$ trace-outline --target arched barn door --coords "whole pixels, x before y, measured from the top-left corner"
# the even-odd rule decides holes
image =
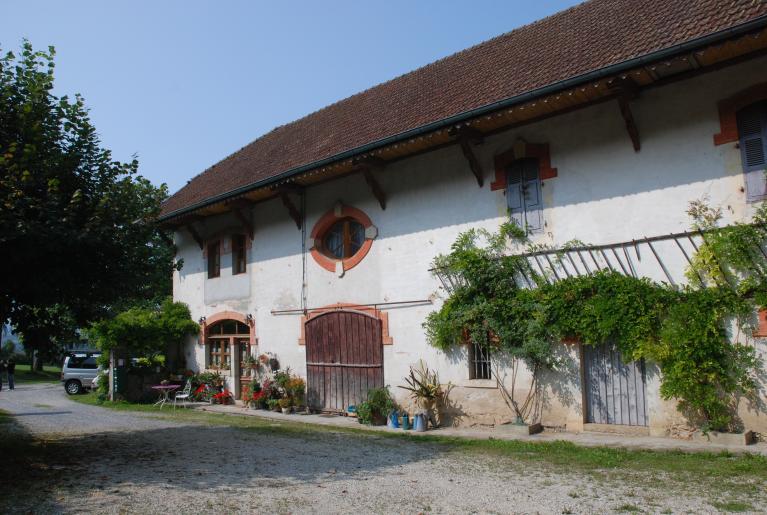
[[[380,320],[359,312],[349,311],[330,311],[312,318],[305,323],[307,370],[307,403],[314,410],[343,412],[351,405],[356,405],[365,400],[369,389],[384,386],[383,373],[382,329]]]

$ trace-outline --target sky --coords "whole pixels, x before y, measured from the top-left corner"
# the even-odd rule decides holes
[[[72,1],[4,0],[0,25],[0,49],[17,51],[25,37],[39,50],[52,44],[56,49],[56,95],[82,93],[104,146],[112,150],[115,159],[126,161],[137,155],[140,173],[156,184],[166,183],[173,193],[191,178],[268,131],[363,90],[495,36],[579,3],[575,0],[483,0],[291,1],[202,1],[190,0]]]

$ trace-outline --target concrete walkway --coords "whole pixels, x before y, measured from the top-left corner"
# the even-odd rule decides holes
[[[712,452],[753,453],[767,456],[767,442],[762,442],[751,445],[732,445],[668,438],[593,432],[583,432],[579,433],[546,431],[535,435],[523,435],[515,434],[501,426],[497,428],[461,428],[449,427],[434,429],[421,433],[407,431],[410,435],[419,436],[425,435],[474,439],[516,440],[534,442],[544,442],[565,441],[584,446],[622,448],[637,450],[674,450],[686,452]],[[270,411],[248,409],[238,405],[221,405],[195,404],[193,409],[230,415],[250,416],[277,421],[302,423],[333,427],[359,429],[377,432],[404,433],[402,429],[391,429],[385,426],[368,426],[359,424],[356,418],[340,416],[315,414],[284,414]]]

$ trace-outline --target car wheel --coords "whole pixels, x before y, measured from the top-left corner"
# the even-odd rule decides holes
[[[66,392],[70,395],[75,395],[80,394],[83,390],[82,385],[79,380],[71,379],[65,383],[65,388]]]

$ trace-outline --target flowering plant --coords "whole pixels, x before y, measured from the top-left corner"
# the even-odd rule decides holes
[[[232,398],[231,392],[225,389],[223,391],[212,396],[215,402],[222,404],[229,404]]]

